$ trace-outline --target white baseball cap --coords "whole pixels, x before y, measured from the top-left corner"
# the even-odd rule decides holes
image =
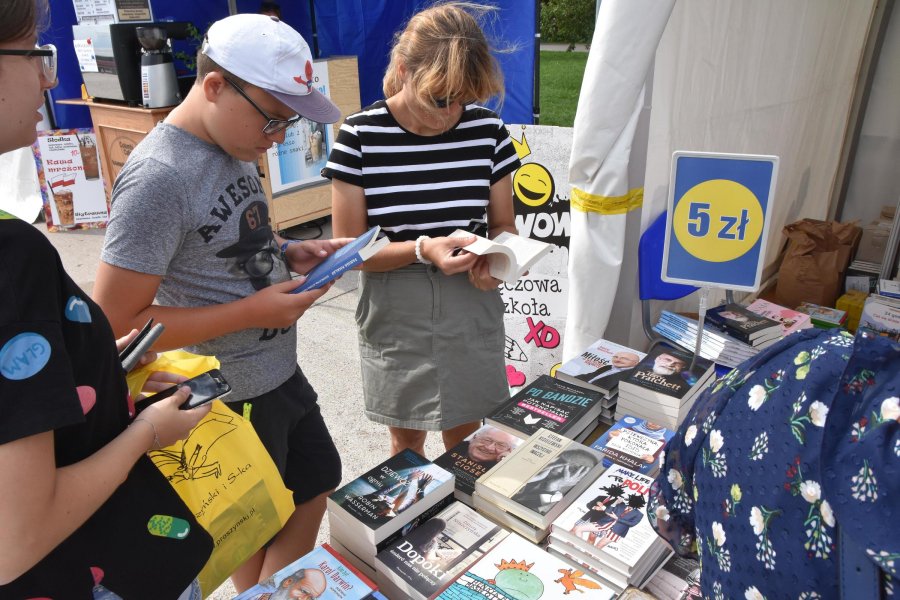
[[[321,123],[335,123],[340,117],[340,111],[328,98],[313,87],[313,69],[312,56],[308,45],[299,33],[276,17],[254,14],[237,14],[215,22],[208,30],[201,51],[224,69],[243,80],[268,92],[302,116]]]

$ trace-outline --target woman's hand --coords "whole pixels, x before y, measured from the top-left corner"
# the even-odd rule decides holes
[[[211,409],[211,402],[189,410],[182,410],[178,408],[190,397],[191,391],[189,387],[183,386],[171,396],[155,403],[145,409],[133,422],[132,426],[141,421],[146,421],[152,426],[155,438],[152,450],[167,446],[187,437],[191,431],[197,424]]]
[[[148,377],[141,391],[141,394],[137,401],[143,400],[149,395],[160,392],[172,386],[186,381],[188,378],[179,374],[163,371],[154,371]],[[156,354],[154,353],[146,353],[149,354]]]
[[[127,334],[120,338],[116,339],[116,344],[117,350],[120,354],[125,348],[138,334],[138,329],[133,329]],[[144,353],[140,358],[137,364],[134,368],[136,369],[140,367],[151,363],[158,358],[158,354],[154,351],[151,350]],[[177,383],[183,380],[172,382]],[[158,390],[150,390],[153,391],[160,391]]]
[[[487,291],[495,289],[500,285],[501,281],[490,274],[489,269],[489,263],[486,256],[479,256],[475,263],[469,271],[469,280],[472,285],[478,289],[483,291]]]
[[[467,237],[439,237],[423,239],[420,246],[420,250],[423,257],[430,261],[446,275],[451,275],[471,270],[479,256],[466,252],[458,251],[476,240],[475,235]]]

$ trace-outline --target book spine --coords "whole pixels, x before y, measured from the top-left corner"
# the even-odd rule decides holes
[[[293,293],[300,293],[311,289],[315,289],[334,279],[347,271],[352,269],[363,262],[362,258],[358,252],[352,256],[348,257],[342,262],[326,273],[323,273],[320,277],[313,279],[309,279],[295,289]]]

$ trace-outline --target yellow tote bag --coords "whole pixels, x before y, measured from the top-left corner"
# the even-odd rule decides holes
[[[277,468],[249,422],[216,399],[209,414],[202,419],[185,440],[148,454],[154,463],[167,478],[198,521],[212,536],[214,547],[211,557],[198,576],[204,597],[208,596],[244,562],[255,553],[281,529],[294,510],[293,494],[285,487]],[[200,356],[179,350],[162,353],[157,361],[134,371],[128,378],[130,392],[136,397],[150,373],[159,370],[174,372],[190,377],[220,366],[214,357]]]

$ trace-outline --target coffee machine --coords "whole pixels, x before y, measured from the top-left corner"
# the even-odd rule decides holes
[[[146,108],[152,108],[172,106],[182,101],[174,66],[174,58],[168,40],[168,32],[164,27],[154,26],[144,26],[135,28],[136,36],[142,48],[141,65],[140,69],[141,73],[142,104]]]

